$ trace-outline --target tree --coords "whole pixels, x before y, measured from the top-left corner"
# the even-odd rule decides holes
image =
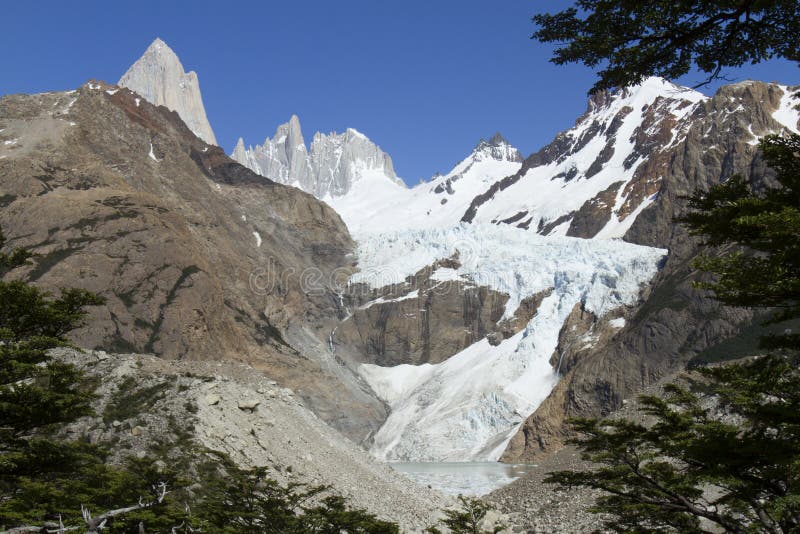
[[[591,68],[601,67],[598,80],[590,92],[636,84],[647,76],[656,75],[671,79],[687,74],[694,67],[707,74],[706,83],[721,76],[724,69],[779,58],[800,62],[800,42],[796,37],[800,32],[800,4],[795,0],[709,0],[687,1],[659,0],[644,2],[628,0],[578,0],[575,6],[559,12],[536,14],[532,20],[539,26],[532,37],[542,43],[558,43],[551,61],[558,65],[579,62]]]
[[[605,491],[591,510],[609,516],[604,526],[618,532],[766,532],[781,533],[796,532],[800,527],[800,394],[800,376],[796,369],[800,359],[762,358],[751,363],[703,371],[711,381],[694,384],[704,395],[671,384],[664,399],[651,396],[641,397],[642,411],[656,420],[652,425],[643,425],[626,420],[573,420],[574,427],[582,436],[572,441],[584,451],[584,456],[601,466],[595,469],[581,472],[565,471],[553,473],[545,481],[569,487],[585,486]],[[739,417],[738,423],[720,421],[716,407],[705,402],[709,395],[716,397],[729,413]]]
[[[397,534],[399,530],[396,524],[381,520],[365,511],[350,508],[343,497],[336,495],[322,495],[331,489],[326,486],[310,486],[294,483],[284,486],[268,476],[267,468],[259,467],[248,470],[239,468],[227,458],[219,456],[217,470],[212,472],[197,512],[205,526],[211,527],[213,532],[229,533],[322,534]]]
[[[732,253],[699,256],[695,262],[695,267],[717,274],[717,281],[697,285],[714,292],[715,298],[729,305],[773,309],[773,323],[800,317],[800,186],[800,135],[791,135],[787,137],[769,136],[763,139],[760,145],[765,161],[775,170],[779,187],[768,188],[762,193],[755,192],[739,175],[705,193],[696,195],[688,203],[695,210],[682,219],[694,235],[705,236],[707,245],[715,247],[733,244],[740,248]],[[774,348],[800,348],[800,335],[788,332],[762,341],[763,346]]]
[[[490,531],[484,530],[481,525],[487,513],[490,509],[488,505],[480,499],[467,497],[460,495],[458,497],[460,508],[453,510],[444,510],[445,518],[440,521],[452,534],[495,534],[503,530],[504,526],[496,526]],[[432,525],[425,530],[430,534],[441,534],[441,530]]]
[[[145,467],[143,461],[131,461],[129,468],[116,468],[107,464],[107,453],[102,448],[80,442],[67,442],[55,437],[56,431],[64,425],[92,412],[90,404],[93,395],[81,372],[72,365],[53,360],[47,351],[66,344],[66,334],[80,324],[86,314],[85,306],[102,304],[103,300],[90,292],[78,289],[62,289],[58,297],[19,280],[0,282],[0,527],[24,525],[32,531],[39,525],[91,525],[105,521],[124,529],[125,521],[145,517],[152,519],[161,514],[167,526],[182,517],[181,513],[163,506],[164,484],[173,478]],[[6,239],[0,230],[0,278],[28,261],[33,255],[21,248],[6,253]],[[123,520],[121,514],[144,510]],[[131,504],[120,509],[120,503]]]
[[[551,474],[547,481],[569,486],[586,486],[606,491],[592,510],[610,515],[606,527],[622,532],[704,532],[708,522],[727,532],[800,532],[800,348],[798,335],[788,332],[765,340],[763,346],[774,350],[746,362],[698,370],[704,380],[693,380],[689,388],[669,385],[665,400],[650,395],[641,398],[643,412],[654,419],[654,424],[644,425],[625,420],[580,419],[571,421],[580,436],[572,441],[600,468],[583,472],[564,471]],[[775,170],[779,186],[757,193],[739,177],[694,196],[689,203],[696,211],[682,219],[694,234],[707,236],[707,246],[736,246],[736,251],[698,257],[696,265],[717,275],[715,282],[699,284],[727,304],[773,310],[772,321],[800,318],[800,135],[766,138],[760,143],[765,159]],[[719,410],[728,415],[727,421],[719,416]]]

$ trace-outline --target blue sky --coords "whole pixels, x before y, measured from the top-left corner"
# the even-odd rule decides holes
[[[260,143],[293,114],[300,117],[307,143],[315,131],[342,131],[349,126],[364,132],[392,156],[398,174],[412,184],[437,172],[447,172],[457,161],[466,156],[479,139],[499,131],[526,155],[546,144],[558,132],[570,126],[585,109],[586,92],[594,80],[594,73],[579,65],[557,67],[549,63],[550,48],[528,39],[533,30],[530,16],[541,9],[556,10],[572,2],[441,0],[390,2],[376,0],[223,2],[179,1],[102,2],[89,0],[74,2],[4,2],[0,46],[0,94],[71,89],[93,77],[114,83],[156,37],[161,37],[176,51],[186,69],[198,72],[207,113],[221,145],[229,152],[240,135],[249,144]],[[728,73],[733,79],[751,78],[793,84],[800,82],[797,64],[776,61]],[[690,86],[703,78],[698,73],[678,81]]]

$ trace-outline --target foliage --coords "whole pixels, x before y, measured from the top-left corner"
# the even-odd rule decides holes
[[[740,247],[734,252],[715,256],[701,255],[695,262],[696,267],[717,274],[717,281],[699,284],[699,287],[713,291],[715,298],[729,305],[761,308],[778,309],[772,321],[783,321],[800,317],[800,198],[800,136],[792,135],[788,137],[767,136],[760,144],[765,159],[775,170],[780,187],[768,188],[762,192],[755,192],[738,176],[704,194],[697,194],[689,202],[694,211],[683,219],[694,235],[704,235],[709,246],[736,245]],[[799,334],[785,333],[765,339],[768,347],[799,347]]]
[[[7,239],[0,228],[0,277],[4,276],[10,271],[15,268],[23,265],[27,263],[32,254],[24,248],[17,248],[9,252],[2,251],[6,247]]]
[[[500,526],[495,526],[492,531],[485,530],[481,527],[481,523],[485,517],[490,508],[485,502],[479,499],[467,497],[459,494],[458,499],[460,504],[460,508],[455,510],[444,510],[445,518],[440,521],[452,534],[495,534],[502,531],[504,527]],[[425,530],[430,534],[441,534],[441,530],[433,526]]]
[[[0,281],[0,424],[0,526],[34,525],[62,518],[65,524],[82,524],[81,509],[82,504],[99,513],[147,498],[157,483],[175,482],[174,476],[156,472],[148,460],[131,460],[126,468],[113,468],[106,463],[107,453],[102,448],[81,442],[67,442],[53,438],[55,431],[64,425],[91,413],[92,392],[86,390],[84,376],[74,366],[53,360],[47,351],[65,344],[65,335],[83,321],[86,306],[102,304],[103,300],[90,292],[78,289],[62,289],[58,297],[21,281]],[[114,520],[113,525],[124,530],[127,522],[145,518],[155,526],[172,526],[184,515],[182,510],[163,504]],[[0,276],[27,262],[32,255],[23,249],[16,249],[9,253],[0,250]],[[6,245],[6,239],[0,231],[0,249]]]
[[[707,82],[720,76],[724,69],[776,58],[800,61],[800,42],[796,37],[800,32],[800,4],[795,0],[678,1],[662,0],[643,2],[628,0],[580,0],[572,7],[559,12],[536,14],[532,20],[539,26],[533,37],[541,42],[558,44],[551,61],[556,64],[579,62],[591,68],[601,67],[598,80],[591,92],[639,83],[645,76],[656,75],[672,79],[688,74],[694,65],[708,75]]]
[[[159,486],[164,483],[168,488],[180,488],[185,482],[174,473],[156,469],[151,459],[130,458],[123,467],[113,467],[107,463],[106,450],[80,442],[59,442],[43,439],[31,440],[29,456],[32,466],[22,475],[15,477],[14,496],[0,506],[0,518],[5,525],[35,525],[61,517],[65,525],[83,525],[81,507],[85,506],[96,516],[111,510],[141,502],[152,502],[156,500]],[[178,490],[160,503],[116,517],[106,525],[114,532],[137,532],[139,522],[145,523],[149,531],[167,531],[173,526],[188,522],[190,518],[182,503],[185,499],[185,491]]]
[[[395,524],[383,521],[362,510],[349,509],[343,497],[335,495],[321,496],[330,489],[326,486],[309,486],[294,483],[284,486],[267,476],[267,471],[264,467],[247,470],[238,468],[225,458],[219,458],[224,472],[212,474],[197,509],[204,526],[211,527],[212,531],[223,533],[298,533],[338,534],[342,532],[354,534],[395,534],[400,532]]]
[[[705,396],[674,385],[666,387],[666,398],[642,397],[643,412],[655,421],[651,426],[624,420],[579,419],[572,422],[582,436],[573,440],[599,468],[583,472],[553,472],[547,480],[567,486],[586,486],[606,491],[606,495],[599,498],[593,511],[608,514],[607,528],[627,532],[704,532],[709,523],[726,532],[800,532],[800,346],[798,334],[784,332],[761,341],[766,348],[781,349],[745,362],[698,370],[708,381],[693,386],[703,388]],[[761,141],[765,159],[775,170],[778,186],[755,192],[738,176],[691,199],[690,205],[696,210],[683,219],[694,234],[706,236],[708,246],[728,247],[716,256],[700,256],[695,265],[717,275],[716,281],[700,284],[726,304],[774,310],[773,322],[800,318],[800,211],[800,135],[781,138],[772,136]]]
[[[570,487],[585,486],[603,490],[608,493],[598,499],[594,511],[611,515],[605,526],[619,532],[705,532],[701,517],[727,532],[792,532],[800,527],[800,376],[796,369],[800,358],[795,354],[760,358],[748,363],[702,370],[710,381],[702,385],[704,396],[674,385],[667,386],[665,398],[641,396],[642,412],[655,419],[653,425],[643,425],[625,419],[609,420],[579,419],[572,422],[583,437],[574,440],[588,457],[602,467],[584,472],[553,472],[546,481]],[[709,395],[718,396],[723,406],[734,416],[726,423],[706,401]]]

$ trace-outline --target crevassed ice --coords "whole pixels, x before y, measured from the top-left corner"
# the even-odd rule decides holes
[[[552,287],[552,291],[523,331],[493,347],[484,339],[441,363],[417,366],[403,365],[388,368],[369,364],[360,365],[360,372],[378,395],[391,406],[390,416],[374,437],[372,452],[381,459],[412,461],[465,461],[496,460],[520,425],[548,395],[558,378],[549,360],[557,344],[559,330],[575,304],[582,301],[587,309],[600,316],[618,307],[635,303],[641,286],[653,277],[666,251],[613,240],[544,237],[512,227],[476,224],[442,229],[411,230],[358,236],[360,272],[350,279],[377,287],[399,281],[438,260],[459,253],[460,267],[441,274],[443,279],[463,279],[510,294],[505,316],[512,316],[522,299]]]

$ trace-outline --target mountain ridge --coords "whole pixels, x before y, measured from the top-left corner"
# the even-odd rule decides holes
[[[406,184],[395,174],[392,159],[366,136],[353,128],[347,128],[343,133],[332,132],[328,134],[317,132],[313,135],[310,147],[306,145],[299,118],[293,114],[288,122],[278,126],[273,137],[267,137],[262,145],[245,147],[244,140],[240,137],[231,155],[233,159],[261,175],[280,183],[297,187],[321,199],[329,199],[344,196],[362,181],[385,181],[404,188]]]

